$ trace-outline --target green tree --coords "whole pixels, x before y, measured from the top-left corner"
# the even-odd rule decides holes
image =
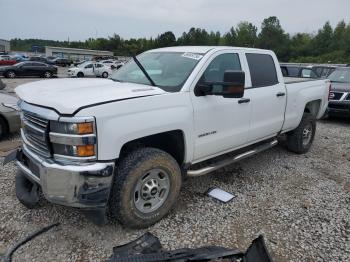
[[[261,31],[258,37],[258,45],[260,48],[273,50],[281,61],[288,61],[289,55],[288,57],[289,45],[289,35],[285,33],[281,26],[278,18],[272,15],[271,17],[264,19],[261,27]]]
[[[258,38],[257,35],[257,27],[255,26],[251,23],[244,21],[245,22],[240,22],[237,26],[236,33],[236,37],[235,41],[237,46],[246,47],[255,47],[257,43]]]
[[[223,39],[223,44],[229,46],[235,46],[236,44],[236,40],[237,36],[236,31],[234,27],[233,28],[232,26],[228,32],[224,34]]]
[[[332,28],[329,22],[326,22],[322,29],[320,29],[315,37],[314,36],[313,43],[313,54],[316,55],[321,55],[332,51],[331,48],[334,36],[334,33]]]
[[[167,31],[156,38],[155,42],[157,47],[165,47],[172,46],[176,45],[176,38],[172,31]]]

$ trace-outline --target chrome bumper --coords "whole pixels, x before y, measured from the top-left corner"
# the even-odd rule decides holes
[[[53,203],[74,207],[87,208],[101,208],[107,205],[110,190],[113,176],[114,166],[114,162],[109,162],[105,163],[99,162],[87,163],[80,165],[64,165],[58,164],[51,159],[45,159],[40,157],[35,154],[24,144],[17,154],[17,159],[16,163],[27,178],[41,186],[43,194],[47,200]]]

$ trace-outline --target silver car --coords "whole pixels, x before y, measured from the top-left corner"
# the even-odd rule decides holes
[[[18,99],[16,97],[1,93],[0,94],[0,140],[7,136],[10,133],[19,131],[21,124],[19,110],[17,103]]]

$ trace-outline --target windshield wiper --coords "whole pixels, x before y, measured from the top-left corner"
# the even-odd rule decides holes
[[[138,66],[149,81],[150,82],[152,86],[156,86],[154,82],[145,69],[142,65],[138,60],[136,57],[137,56],[132,56],[133,59]]]

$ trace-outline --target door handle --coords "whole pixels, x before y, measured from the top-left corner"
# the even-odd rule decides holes
[[[250,101],[250,99],[248,98],[245,98],[238,100],[239,105],[240,104],[245,103],[249,103]]]
[[[281,97],[286,95],[285,94],[284,92],[280,92],[276,94],[277,97]]]

